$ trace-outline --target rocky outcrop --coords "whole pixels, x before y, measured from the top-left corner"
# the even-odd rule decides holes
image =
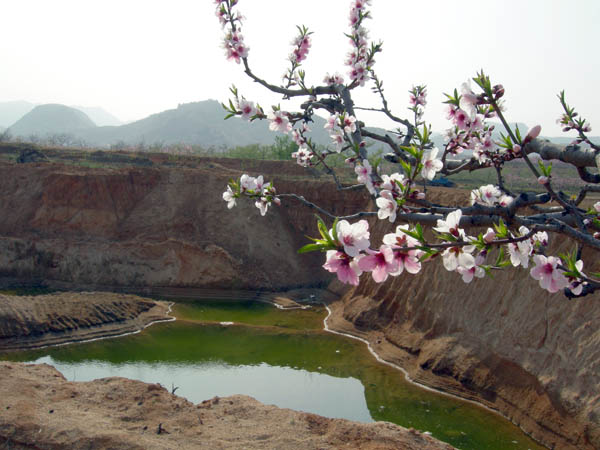
[[[363,275],[360,286],[346,292],[342,299],[332,305],[334,311],[330,321],[330,327],[366,338],[381,356],[404,367],[415,380],[482,403],[499,411],[536,438],[552,448],[600,448],[600,307],[598,294],[570,301],[560,294],[551,295],[539,288],[538,283],[529,277],[529,270],[510,268],[493,272],[493,278],[477,279],[470,284],[463,283],[459,275],[447,272],[439,260],[425,264],[419,276],[405,274],[381,284],[374,283],[369,274]],[[572,250],[573,243],[563,241],[554,243],[550,253]],[[378,222],[373,233],[378,236],[390,230],[389,224]],[[585,261],[600,263],[593,253]],[[587,267],[589,271],[597,271],[599,267]]]
[[[325,284],[331,279],[325,271],[315,270],[322,262],[322,255],[311,254],[299,256],[295,251],[307,242],[303,234],[315,232],[315,221],[311,211],[290,200],[262,218],[252,202],[242,199],[234,210],[229,211],[221,196],[229,179],[239,177],[244,171],[258,176],[258,170],[238,160],[193,158],[193,167],[171,167],[166,157],[149,167],[90,168],[65,164],[0,164],[0,209],[6,212],[0,219],[0,276],[6,283],[12,281],[35,283],[69,289],[117,290],[121,288],[188,287],[247,289],[273,289]],[[271,162],[260,169],[266,179],[273,180],[279,192],[295,192],[318,199],[327,207],[342,214],[340,195],[332,184],[317,178],[289,180],[301,169],[285,162]]]
[[[393,450],[449,449],[453,448],[419,432],[384,422],[363,424],[341,419],[329,419],[316,415],[265,405],[247,396],[216,397],[196,405],[168,392],[163,386],[119,378],[106,378],[88,382],[69,382],[53,367],[46,365],[30,365],[0,362],[0,440],[4,448],[17,449],[50,448],[58,450],[97,449],[195,449],[199,448],[220,449],[242,448],[249,449],[338,449]]]

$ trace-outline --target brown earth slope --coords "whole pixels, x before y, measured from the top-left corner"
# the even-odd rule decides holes
[[[297,192],[341,215],[364,207],[356,193],[346,205],[332,184],[317,178],[302,178],[303,170],[290,163],[215,159],[187,160],[177,168],[165,155],[148,155],[142,167],[132,164],[109,168],[89,168],[59,163],[0,164],[0,208],[6,212],[0,219],[0,282],[36,283],[79,289],[95,289],[180,290],[203,288],[274,289],[323,284],[331,278],[321,268],[322,254],[296,255],[296,250],[306,242],[304,234],[315,235],[313,212],[291,201],[262,218],[248,201],[228,212],[221,196],[227,180],[244,172],[274,180],[279,192]],[[419,276],[404,275],[378,286],[364,274],[363,283],[334,305],[333,326],[370,338],[377,350],[406,367],[414,378],[483,402],[505,414],[546,444],[564,448],[600,448],[600,343],[598,294],[570,302],[559,295],[547,295],[525,271],[510,269],[466,286],[457,275],[446,272],[438,261],[427,265]],[[433,192],[449,204],[458,203],[463,192],[441,189]],[[381,235],[391,229],[387,222],[380,222],[373,233]],[[586,260],[600,262],[594,254]]]
[[[136,287],[151,291],[151,287],[258,289],[273,289],[324,284],[331,278],[326,272],[313,270],[321,259],[320,255],[298,256],[296,252],[305,242],[304,234],[315,228],[313,212],[291,200],[262,218],[252,201],[239,201],[235,210],[229,211],[221,196],[229,179],[239,177],[244,171],[258,176],[256,169],[245,167],[243,160],[195,159],[195,167],[173,167],[156,163],[151,167],[88,168],[75,165],[51,163],[12,164],[0,161],[0,210],[5,211],[0,220],[0,277],[4,282],[23,281],[68,289],[107,290]],[[272,162],[261,169],[267,180],[273,180],[279,192],[298,192],[340,213],[344,212],[339,201],[340,195],[332,184],[318,179],[288,181],[282,176],[294,176],[297,169],[292,163]]]
[[[69,382],[54,368],[45,364],[28,366],[23,364],[0,362],[0,448],[21,449],[87,450],[124,449],[234,449],[342,449],[391,450],[452,449],[449,445],[441,443],[426,435],[385,422],[363,424],[340,419],[330,419],[319,416],[265,405],[247,396],[235,396],[208,400],[197,405],[170,393],[161,386],[120,378],[106,378],[88,382]]]
[[[493,278],[478,279],[466,285],[458,274],[447,272],[439,260],[422,265],[423,271],[416,276],[405,273],[382,284],[374,283],[369,274],[362,275],[360,286],[348,291],[339,302],[332,304],[333,313],[329,327],[367,338],[381,356],[406,368],[413,379],[483,403],[499,411],[551,448],[600,448],[600,294],[570,301],[560,293],[552,295],[542,289],[529,275],[529,269],[511,268],[493,272]],[[550,250],[551,254],[572,250],[572,242],[556,239]],[[379,221],[373,231],[378,236],[391,230],[390,223]],[[585,270],[598,271],[600,259],[591,253],[585,260],[596,265]],[[445,190],[446,200],[458,200],[461,193]]]
[[[0,294],[0,351],[19,350],[119,335],[139,331],[149,324],[157,321],[170,320],[167,314],[168,306],[165,302],[157,302],[132,295],[108,293],[97,293],[81,292],[79,293],[60,293],[36,296],[10,296]]]

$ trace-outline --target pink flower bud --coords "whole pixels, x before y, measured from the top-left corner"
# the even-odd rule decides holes
[[[540,176],[539,178],[538,176],[538,183],[542,185],[546,185],[547,184],[549,180],[548,177],[544,176]]]
[[[423,192],[419,192],[416,194],[416,198],[420,200],[422,200],[426,198],[426,194]]]
[[[593,205],[593,209],[594,208],[596,212],[600,213],[600,201],[598,202],[597,202]]]
[[[274,203],[278,206],[282,205],[281,204],[281,202],[280,198],[276,197],[274,198],[273,199],[273,203]]]
[[[539,125],[537,125],[532,128],[529,131],[527,135],[527,140],[529,141],[534,139],[539,136],[539,135],[541,131],[541,126]]]
[[[512,152],[516,155],[520,154],[521,150],[521,146],[517,144],[515,144],[512,149]]]
[[[496,233],[490,228],[489,227],[486,233],[483,237],[483,239],[486,243],[490,243],[495,239],[496,235]]]

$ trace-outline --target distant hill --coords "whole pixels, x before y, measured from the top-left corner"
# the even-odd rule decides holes
[[[226,113],[219,102],[212,100],[182,104],[175,109],[163,111],[138,121],[116,127],[100,127],[93,129],[81,130],[77,135],[92,145],[101,146],[107,146],[120,142],[132,145],[142,143],[151,144],[155,143],[172,144],[178,143],[202,145],[207,148],[212,147],[233,147],[241,145],[258,144],[272,144],[276,135],[268,129],[268,122],[264,121],[247,122],[235,117],[228,120],[224,120]],[[323,126],[326,121],[318,116],[311,128],[314,130],[313,137],[320,142],[329,140],[327,133]]]
[[[75,134],[82,130],[97,127],[86,114],[79,110],[62,105],[56,104],[47,104],[38,106],[33,109],[15,123],[9,129],[13,136],[21,136],[26,137],[32,135],[36,135],[42,137],[51,134],[58,134],[62,133]]]
[[[101,108],[69,107],[62,105],[52,104],[37,106],[27,113],[10,128],[10,133],[14,136],[28,137],[35,135],[42,139],[48,135],[67,134],[72,137],[71,142],[84,142],[90,146],[103,147],[119,144],[134,146],[142,143],[147,145],[160,144],[164,145],[177,144],[201,145],[205,148],[228,148],[253,144],[270,145],[280,133],[271,132],[268,128],[268,121],[256,121],[249,123],[236,117],[224,121],[226,113],[219,102],[211,100],[181,104],[177,108],[161,112],[128,124],[104,126],[108,123],[119,123],[118,119]],[[319,144],[328,144],[332,141],[324,127],[325,119],[315,115],[314,122],[310,124],[312,139]],[[444,136],[439,133],[432,133],[432,139],[438,148],[444,148]],[[376,142],[369,149],[376,150],[381,148],[390,151],[380,143]],[[499,139],[500,124],[498,123],[493,137]],[[525,124],[518,124],[523,135],[528,129]],[[373,128],[374,132],[381,134],[385,133],[383,129]],[[23,109],[28,102],[10,102],[15,104],[20,103]],[[569,144],[572,138],[559,138]],[[8,103],[0,104],[0,112]],[[89,112],[89,115],[79,109]]]
[[[20,119],[26,114],[32,110],[35,106],[35,104],[24,101],[12,101],[10,102],[0,102],[0,126],[4,128],[8,128]]]
[[[98,126],[118,126],[123,124],[123,122],[113,115],[104,109],[100,107],[91,107],[73,106],[71,107],[79,110],[83,112]]]

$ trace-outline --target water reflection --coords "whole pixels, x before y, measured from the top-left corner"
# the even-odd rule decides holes
[[[342,418],[364,422],[372,421],[366,402],[363,387],[359,380],[352,378],[340,378],[305,370],[273,366],[263,363],[256,365],[234,365],[212,362],[197,364],[173,364],[140,362],[117,364],[90,360],[77,363],[70,363],[56,360],[49,355],[36,359],[34,363],[45,363],[55,366],[68,380],[89,381],[100,378],[116,376],[131,378],[151,383],[159,383],[169,389],[173,386],[179,387],[176,393],[195,403],[216,396],[226,396],[240,394],[251,396],[264,403],[322,415],[327,417]]]

